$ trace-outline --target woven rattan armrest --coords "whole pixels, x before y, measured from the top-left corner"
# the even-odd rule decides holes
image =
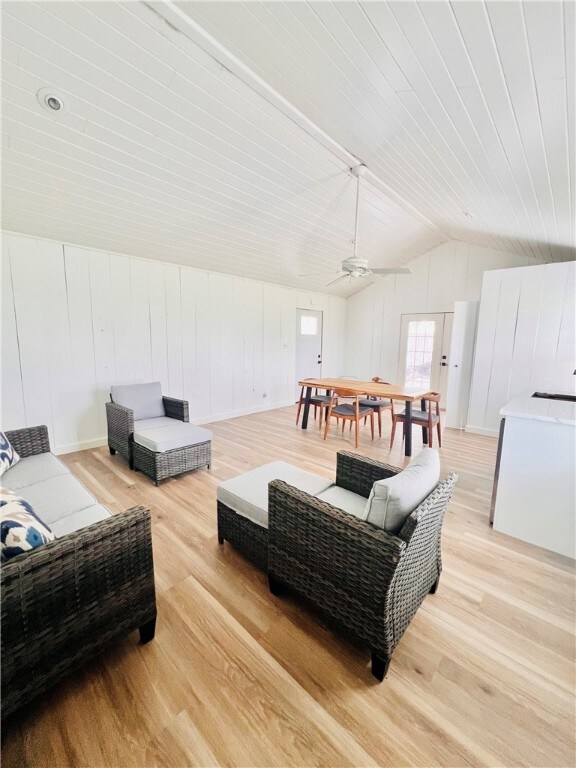
[[[126,436],[132,435],[134,431],[134,413],[132,409],[117,404],[112,402],[105,402],[109,432],[121,433]]]
[[[340,451],[337,455],[336,485],[366,498],[369,497],[373,484],[377,481],[398,474],[401,470],[396,467],[389,465],[350,452]]]
[[[189,422],[189,405],[188,401],[178,399],[169,397],[162,397],[165,410],[166,416],[172,418],[180,420],[184,422]]]
[[[51,451],[47,426],[41,425],[6,432],[6,437],[21,458],[27,457]]]
[[[136,507],[55,540],[30,552],[24,553],[3,564],[0,573],[2,596],[1,618],[2,622],[2,712],[4,716],[48,688],[97,653],[111,640],[154,622],[156,609],[151,534],[150,511],[142,507]]]

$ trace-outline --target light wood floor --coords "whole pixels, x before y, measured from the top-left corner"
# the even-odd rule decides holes
[[[396,649],[386,681],[378,685],[370,674],[368,653],[330,629],[291,596],[276,598],[269,593],[265,575],[216,538],[215,488],[219,482],[267,461],[282,459],[333,478],[336,450],[353,448],[352,441],[333,432],[325,443],[313,423],[306,433],[294,426],[295,407],[214,423],[213,468],[168,481],[158,489],[141,474],[130,472],[120,457],[110,457],[105,447],[64,457],[75,474],[114,512],[141,503],[152,508],[159,618],[155,641],[140,647],[136,633],[110,647],[108,651],[13,718],[3,739],[3,768],[42,766],[128,767],[214,765],[247,766],[573,766],[575,762],[574,727],[574,591],[573,562],[491,531],[487,522],[496,446],[495,440],[446,429],[441,455],[443,471],[456,470],[461,476],[445,521],[443,541],[444,568],[438,593],[427,598]],[[358,452],[403,466],[400,438],[389,453],[387,418],[385,436],[371,444],[366,429]]]

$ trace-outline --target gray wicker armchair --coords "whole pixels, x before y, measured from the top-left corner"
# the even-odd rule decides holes
[[[142,643],[154,638],[156,607],[151,536],[150,511],[142,507],[136,507],[64,536],[1,564],[0,575],[2,596],[1,615],[2,630],[1,701],[2,718],[45,691],[100,652],[112,640],[139,629]],[[6,432],[10,442],[22,458],[51,451],[46,426]]]
[[[268,568],[270,587],[274,594],[279,594],[286,585],[310,601],[349,634],[368,645],[372,653],[372,672],[377,679],[383,680],[395,648],[418,608],[428,593],[436,591],[441,571],[441,530],[444,513],[458,477],[453,472],[436,486],[435,490],[413,511],[397,535],[391,535],[279,480],[269,483]],[[339,452],[337,460],[336,485],[367,498],[374,482],[397,473],[399,469],[348,452]]]

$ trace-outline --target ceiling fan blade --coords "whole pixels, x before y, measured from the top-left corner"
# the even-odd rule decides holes
[[[348,273],[344,273],[337,278],[326,285],[325,287],[327,287],[334,284],[339,281],[349,276],[349,274]]]
[[[371,271],[373,275],[378,275],[382,276],[396,274],[412,274],[412,270],[407,267],[405,268],[372,268]]]
[[[309,273],[299,274],[298,277],[303,277],[329,275],[342,273],[344,271],[340,270],[338,271],[335,270],[331,271],[326,271],[315,273]]]

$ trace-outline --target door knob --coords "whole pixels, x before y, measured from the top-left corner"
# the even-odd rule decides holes
[[[441,365],[442,366],[444,367],[448,365],[447,364],[446,362],[442,362]]]

